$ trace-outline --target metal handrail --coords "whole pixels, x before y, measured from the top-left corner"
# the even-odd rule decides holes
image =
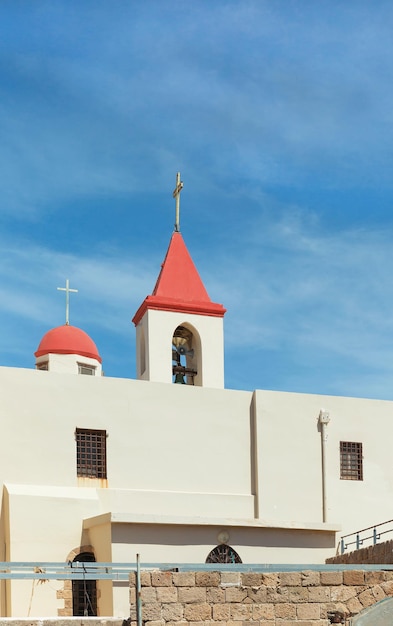
[[[393,519],[350,533],[341,537],[340,542],[340,551],[342,555],[348,547],[355,544],[357,550],[363,545],[366,540],[372,539],[372,545],[376,545],[380,539],[382,535],[393,532],[393,528],[386,530],[376,530],[387,524],[393,523]],[[367,536],[363,537],[359,536],[366,531],[371,531],[373,532]],[[354,541],[345,541],[345,539],[350,537],[354,537]]]

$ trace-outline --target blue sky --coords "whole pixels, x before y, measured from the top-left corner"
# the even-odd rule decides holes
[[[145,296],[151,293],[173,229],[175,207],[172,194],[178,169],[184,182],[181,204],[181,232],[212,299],[225,305],[226,387],[241,389],[269,389],[393,399],[393,211],[392,157],[393,153],[393,5],[389,2],[212,0],[13,1],[3,0],[0,6],[0,135],[1,198],[0,221],[1,365],[33,368],[33,354],[46,330],[65,322],[64,295],[56,290],[68,277],[79,293],[71,296],[70,322],[90,333],[101,353],[106,376],[135,377],[135,332],[130,320]]]

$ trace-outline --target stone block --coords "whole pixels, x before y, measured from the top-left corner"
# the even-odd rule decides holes
[[[140,574],[141,586],[151,586],[151,573],[146,571],[142,571]]]
[[[158,572],[152,572],[151,575],[151,585],[155,587],[157,587],[172,586],[173,582],[173,577],[172,572],[162,572],[156,571]]]
[[[242,573],[241,576],[241,583],[243,586],[247,586],[252,587],[252,586],[257,587],[261,586],[262,582],[262,574],[258,573],[250,572],[246,572],[248,573]]]
[[[233,602],[238,603],[243,601],[248,595],[247,589],[235,587],[230,587],[225,590],[225,598],[226,602]]]
[[[230,619],[230,605],[228,604],[217,604],[213,605],[212,610],[213,620],[222,621],[226,621]]]
[[[318,620],[322,617],[321,615],[320,604],[310,604],[306,603],[304,604],[299,604],[296,608],[296,613],[298,620]]]
[[[393,580],[388,580],[385,582],[381,583],[381,586],[385,593],[390,596],[393,595]]]
[[[363,585],[365,584],[365,580],[364,571],[360,570],[348,570],[343,572],[343,584],[346,585]]]
[[[178,589],[178,598],[179,602],[186,603],[186,604],[191,603],[202,603],[206,602],[206,589],[201,587],[182,587]]]
[[[161,619],[162,620],[157,620],[153,621],[145,622],[145,626],[165,626],[165,620]]]
[[[288,587],[286,588],[288,592],[289,598],[288,596],[288,601],[296,603],[299,603],[308,602],[308,588],[306,587],[302,587],[296,586],[298,587]]]
[[[130,609],[130,616],[131,620],[137,620],[137,617],[136,606],[131,606]]]
[[[372,584],[378,584],[385,581],[386,579],[386,572],[380,571],[365,571],[365,584],[371,585]]]
[[[130,604],[135,604],[136,602],[136,591],[135,587],[130,587],[129,592],[129,600]]]
[[[275,616],[274,605],[266,603],[267,604],[254,604],[252,608],[252,618],[255,620],[261,620],[263,619],[268,620],[272,620]]]
[[[225,589],[213,587],[211,588],[207,588],[206,591],[206,599],[208,603],[224,603],[225,601]]]
[[[280,574],[280,580],[281,586],[290,586],[292,587],[301,585],[302,579],[301,573],[299,572],[285,572]]]
[[[380,585],[375,585],[371,590],[373,595],[377,602],[385,598],[386,596],[385,592],[384,591]]]
[[[284,603],[289,601],[289,587],[280,588],[280,587],[275,588],[267,587],[267,601],[275,604],[278,603]]]
[[[173,584],[178,587],[184,587],[184,586],[188,587],[195,586],[195,573],[193,572],[174,572],[172,576],[173,578]]]
[[[153,603],[144,603],[142,609],[142,613],[143,621],[150,621],[159,620],[162,618],[161,609],[161,604],[155,602]]]
[[[343,572],[335,571],[329,571],[325,572],[320,572],[320,581],[321,585],[330,585],[328,586],[342,585],[343,583]]]
[[[348,609],[352,615],[355,615],[363,610],[364,607],[362,605],[358,599],[359,598],[353,597],[347,601],[346,605]]]
[[[267,601],[267,589],[266,587],[262,587],[258,589],[248,588],[247,593],[248,596],[251,601],[258,603],[266,603]]]
[[[358,597],[360,602],[361,602],[362,606],[366,608],[366,607],[370,606],[375,603],[375,599],[371,590],[366,590],[361,593],[360,593]]]
[[[195,578],[195,582],[196,586],[209,587],[215,587],[219,586],[221,577],[219,572],[196,572]]]
[[[241,583],[240,578],[240,573],[234,572],[221,572],[220,576],[221,578],[221,585],[224,586],[240,586]]]
[[[188,621],[201,621],[210,620],[212,616],[212,608],[209,604],[205,603],[199,604],[189,604],[184,607],[184,618]]]
[[[302,586],[319,586],[320,584],[320,572],[314,571],[305,571],[301,573],[302,582]]]
[[[357,591],[356,587],[344,586],[338,586],[330,589],[330,595],[331,601],[336,602],[345,602],[356,595]]]
[[[293,620],[279,620],[279,621],[275,623],[280,626],[330,626],[330,622],[327,620],[298,620],[294,622]]]
[[[183,619],[184,613],[184,608],[182,604],[178,603],[173,603],[169,604],[164,604],[162,607],[162,618],[167,622],[173,621],[177,622]]]
[[[339,611],[345,614],[348,614],[348,610],[345,604],[341,603],[333,602],[317,605],[309,605],[312,606],[319,606],[320,610],[320,615],[321,619],[326,619],[328,615],[328,613],[333,613],[331,612]]]
[[[156,593],[157,602],[168,603],[178,602],[178,591],[176,587],[156,587],[155,589]]]
[[[253,605],[251,604],[246,605],[242,604],[231,604],[230,607],[230,615],[232,620],[239,621],[250,620],[252,616]]]
[[[156,588],[152,587],[142,587],[141,590],[141,596],[142,602],[155,602],[157,598],[156,597]],[[136,591],[134,588],[135,595],[136,597]]]
[[[295,605],[291,603],[283,603],[281,604],[277,604],[275,607],[275,615],[276,619],[291,619],[291,620],[296,618],[296,605]]]
[[[308,602],[326,602],[330,601],[330,588],[321,586],[319,587],[308,587]]]
[[[278,587],[280,582],[279,578],[279,574],[275,573],[263,573],[262,576],[262,584],[268,587]]]

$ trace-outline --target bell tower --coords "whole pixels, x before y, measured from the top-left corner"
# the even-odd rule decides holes
[[[176,198],[176,219],[175,226],[163,264],[152,294],[146,297],[132,320],[136,327],[137,361],[137,379],[159,382],[174,382],[191,385],[218,388],[224,388],[224,359],[223,318],[226,311],[222,305],[212,302],[206,290],[184,242],[179,226],[179,196],[183,185],[178,172],[175,190],[172,195]]]

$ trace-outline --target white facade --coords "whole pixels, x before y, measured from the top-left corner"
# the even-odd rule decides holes
[[[93,545],[97,561],[133,562],[139,552],[143,562],[204,562],[210,550],[219,543],[219,532],[228,532],[228,542],[245,562],[318,563],[335,553],[337,529],[345,533],[391,518],[391,496],[393,492],[389,438],[380,433],[390,433],[393,403],[367,400],[260,391],[250,392],[203,388],[119,379],[100,378],[0,367],[2,436],[0,470],[4,485],[1,519],[2,560],[9,561],[66,561],[70,551],[82,545]],[[107,479],[77,478],[75,428],[102,429],[107,433]],[[364,480],[340,480],[339,444],[341,440],[363,442]],[[322,493],[321,434],[318,427],[318,416],[322,406],[329,410],[326,489],[328,522],[322,522]],[[44,585],[37,591],[31,615],[54,615],[64,604]],[[25,616],[31,592],[31,583],[12,583],[19,593],[9,595],[7,611],[14,616]],[[122,589],[114,589],[114,605],[108,606],[115,616],[127,616],[128,596]]]
[[[144,335],[145,363],[134,380],[71,374],[68,364],[78,362],[76,355],[56,355],[56,367],[47,371],[0,367],[1,404],[0,475],[3,484],[0,521],[0,561],[66,562],[88,545],[98,562],[134,562],[138,552],[143,563],[204,563],[210,551],[221,542],[230,545],[245,563],[320,563],[335,553],[339,535],[390,519],[393,489],[390,434],[392,430],[393,402],[263,391],[238,391],[223,389],[223,346],[222,317],[148,309],[137,323],[137,333]],[[11,581],[0,584],[0,614],[13,617],[65,615],[65,596],[61,581],[32,587],[32,581]],[[206,348],[199,349],[198,379],[194,385],[172,384],[170,340],[177,325],[190,323]],[[77,467],[76,429],[104,431],[106,464],[105,475],[97,478],[87,477]],[[128,618],[128,589],[123,585],[99,582],[98,614]],[[362,444],[362,480],[348,480],[340,476],[340,441]],[[324,434],[318,417],[324,408],[330,419]]]

